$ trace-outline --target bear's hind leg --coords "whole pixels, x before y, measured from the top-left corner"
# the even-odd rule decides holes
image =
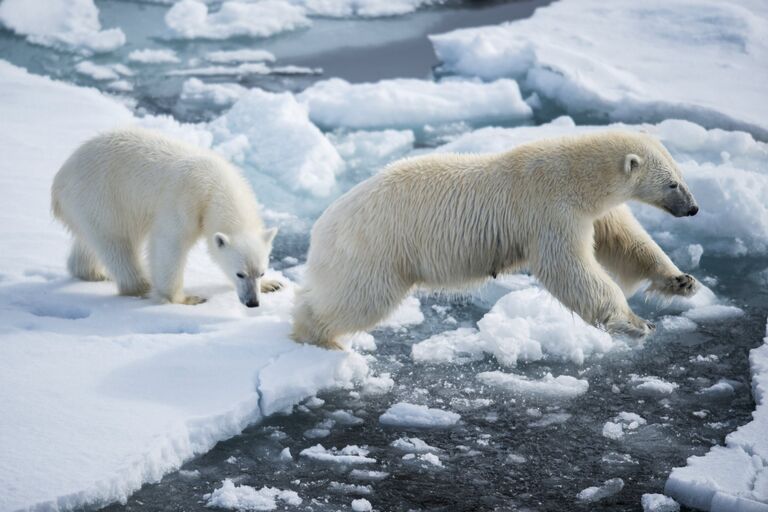
[[[75,237],[73,241],[67,263],[67,267],[71,275],[76,278],[86,281],[101,281],[107,279],[106,272],[103,266],[101,265],[96,256],[85,244],[80,238]]]
[[[625,204],[609,211],[594,223],[595,237],[595,253],[599,262],[617,278],[626,292],[631,293],[642,280],[650,280],[652,290],[663,294],[689,296],[694,294],[698,288],[698,283],[692,276],[682,273],[637,221]]]
[[[128,237],[116,238],[109,238],[96,237],[88,241],[99,261],[103,263],[108,273],[116,283],[120,295],[133,296],[143,296],[148,292],[150,287],[141,265],[139,250],[135,242]]]

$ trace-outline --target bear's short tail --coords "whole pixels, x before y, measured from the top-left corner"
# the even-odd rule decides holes
[[[51,193],[51,212],[54,217],[60,220],[62,219],[62,213],[61,206],[59,202],[55,188],[52,188]]]

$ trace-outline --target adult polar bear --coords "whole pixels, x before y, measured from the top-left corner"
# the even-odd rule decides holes
[[[54,215],[68,227],[75,237],[67,265],[72,276],[87,280],[114,279],[121,295],[142,295],[150,291],[161,302],[197,304],[205,299],[185,295],[182,290],[183,274],[187,253],[197,239],[204,235],[211,255],[237,289],[240,301],[248,307],[259,306],[259,292],[273,291],[281,287],[280,282],[261,278],[267,267],[276,228],[265,230],[251,187],[239,173],[215,153],[178,142],[148,130],[129,128],[102,134],[84,143],[64,164],[55,177],[52,188],[52,208]],[[145,275],[140,256],[143,243],[149,236],[149,280]]]
[[[402,160],[350,190],[325,211],[312,230],[305,285],[298,295],[294,313],[294,339],[336,349],[339,335],[371,328],[390,313],[415,285],[441,289],[462,289],[496,275],[526,266],[556,298],[591,324],[633,336],[645,336],[653,326],[632,312],[620,287],[609,276],[609,271],[627,290],[648,279],[653,289],[664,294],[692,295],[698,282],[678,269],[640,225],[623,203],[631,199],[654,205],[676,216],[696,215],[698,208],[670,154],[658,141],[643,133],[610,132],[532,142],[503,153],[484,155],[437,154]]]

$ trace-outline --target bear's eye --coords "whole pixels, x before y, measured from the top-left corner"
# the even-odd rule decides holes
[[[240,272],[239,271],[236,275],[237,277],[241,279],[245,279],[246,275],[244,273]]]
[[[678,183],[674,183],[670,185],[669,184],[669,188],[674,189],[678,188]]]
[[[261,278],[266,274],[263,272],[261,273],[260,273],[258,277]]]

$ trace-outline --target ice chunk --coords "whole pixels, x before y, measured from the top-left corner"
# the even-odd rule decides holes
[[[661,319],[661,327],[665,330],[671,332],[692,332],[696,330],[697,324],[688,318],[677,316],[666,316]]]
[[[631,373],[629,382],[632,387],[632,391],[640,395],[653,396],[663,396],[673,393],[679,386],[678,384],[667,381],[656,376],[641,376]]]
[[[744,312],[739,307],[724,305],[710,305],[689,310],[684,313],[685,317],[697,322],[702,322],[726,320],[738,317],[743,316]]]
[[[443,463],[438,456],[432,453],[426,453],[418,456],[418,459],[436,467],[443,467]]]
[[[153,64],[176,63],[180,61],[175,51],[168,49],[153,49],[148,48],[131,51],[128,56],[128,60],[132,62],[136,62],[144,64]]]
[[[699,244],[690,244],[674,251],[671,255],[672,258],[679,267],[686,270],[694,269],[698,267],[704,251],[703,247]]]
[[[117,71],[107,66],[98,65],[90,61],[81,61],[75,65],[75,71],[80,74],[87,76],[97,81],[112,80],[117,80],[120,76]]]
[[[492,26],[463,29],[430,37],[443,70],[490,80],[502,77],[516,78],[541,99],[554,102],[574,114],[636,122],[673,117],[691,120],[705,125],[750,131],[764,139],[768,137],[768,102],[764,102],[764,83],[768,82],[768,68],[762,64],[768,59],[768,44],[763,36],[768,16],[768,7],[764,2],[753,0],[746,3],[735,0],[712,3],[706,0],[695,0],[672,4],[664,0],[647,1],[640,4],[632,0],[613,1],[609,11],[601,0],[585,0],[580,2],[557,2],[539,9],[528,19]],[[749,78],[733,85],[732,78],[734,72],[748,74]],[[635,30],[639,22],[648,28],[640,33]],[[733,94],[722,94],[722,89],[711,84],[728,88]],[[584,26],[590,26],[590,35],[584,35]]]
[[[558,412],[552,413],[543,414],[539,419],[535,421],[530,423],[530,426],[537,427],[545,427],[559,424],[564,423],[570,419],[573,416],[569,413]]]
[[[391,443],[390,446],[402,451],[410,453],[422,453],[439,452],[441,450],[428,444],[422,440],[416,437],[404,437],[396,440]]]
[[[401,402],[393,405],[384,413],[380,416],[379,420],[382,425],[394,427],[439,428],[444,428],[454,426],[460,419],[460,415],[456,413],[439,409],[429,408],[425,406]]]
[[[93,0],[4,0],[0,5],[0,23],[17,34],[24,35],[31,43],[79,52],[85,54],[109,52],[123,45],[126,39],[124,33],[118,28],[102,30],[99,20],[99,12]]]
[[[366,177],[391,162],[405,155],[413,149],[415,139],[413,131],[408,130],[383,130],[379,131],[358,131],[339,133],[332,133],[328,135],[329,139],[350,168],[366,172],[360,178]]]
[[[485,342],[481,339],[478,331],[473,328],[460,328],[455,330],[442,332],[416,344],[412,345],[412,359],[418,363],[441,363],[464,364],[483,359],[484,351],[487,347]]]
[[[641,500],[641,504],[643,508],[643,512],[679,512],[680,508],[679,504],[673,499],[662,494],[651,494],[647,493],[642,495]]]
[[[403,128],[421,128],[427,124],[441,124],[459,121],[491,123],[523,121],[531,117],[531,109],[522,99],[516,82],[509,80],[500,80],[489,83],[466,81],[450,81],[436,82],[412,79],[385,80],[375,83],[352,84],[337,78],[316,83],[297,96],[307,106],[312,120],[324,128],[342,127],[356,129]]]
[[[180,477],[187,479],[196,479],[200,477],[200,473],[199,470],[179,470],[178,474],[179,474]]]
[[[354,469],[349,474],[351,478],[359,480],[377,481],[382,480],[388,477],[389,473],[380,471],[366,470]]]
[[[246,170],[260,189],[260,197],[270,196],[266,189],[277,187],[285,196],[287,188],[291,195],[289,200],[294,200],[293,194],[299,192],[317,197],[328,196],[336,183],[335,176],[344,169],[344,163],[335,149],[315,125],[309,121],[306,110],[298,103],[290,93],[273,94],[257,89],[252,89],[237,101],[227,113],[210,124],[218,149],[231,159],[247,166]]]
[[[421,310],[421,304],[418,298],[413,296],[409,296],[402,302],[392,314],[377,325],[377,327],[382,328],[401,329],[413,325],[418,325],[424,321],[424,316]]]
[[[647,423],[645,419],[635,413],[621,412],[610,421],[606,422],[603,427],[602,434],[605,437],[614,440],[619,440],[623,438],[627,432],[635,430],[639,427]]]
[[[228,106],[234,103],[247,92],[246,88],[234,83],[211,84],[207,84],[196,78],[190,78],[183,83],[180,98],[183,102],[194,103],[200,105]]]
[[[341,450],[337,450],[335,447],[327,450],[320,444],[301,450],[300,455],[316,461],[338,464],[367,464],[376,462],[374,458],[367,457],[369,450],[355,445],[346,446]]]
[[[370,376],[365,379],[362,391],[364,395],[376,396],[383,395],[391,391],[394,386],[394,381],[387,372],[379,376]]]
[[[283,490],[265,486],[258,490],[253,487],[245,485],[235,485],[231,479],[226,479],[222,482],[222,486],[211,493],[203,496],[206,501],[206,506],[241,511],[270,511],[276,509],[278,499],[287,505],[296,506],[301,504],[302,500],[295,491]]]
[[[248,62],[233,66],[221,66],[223,65],[198,67],[172,70],[166,73],[169,76],[234,76],[239,77],[251,75],[266,75],[271,73],[270,67],[260,62]]]
[[[279,458],[283,461],[292,461],[293,459],[291,452],[289,447],[285,447],[281,452]]]
[[[345,410],[337,410],[329,413],[329,418],[339,425],[358,425],[363,423],[363,419],[360,418],[354,415],[349,411]]]
[[[370,18],[401,15],[416,11],[419,7],[443,3],[446,0],[289,0],[294,4],[303,6],[311,16],[319,16],[337,18],[358,17]]]
[[[342,494],[361,495],[369,495],[373,493],[372,487],[368,485],[361,485],[349,484],[332,481],[329,486],[330,491]]]
[[[751,422],[739,428],[726,437],[724,446],[716,446],[703,456],[692,456],[687,461],[687,466],[673,469],[666,482],[665,493],[687,507],[715,511],[735,510],[760,511],[768,509],[768,438],[765,434],[768,429],[768,326],[764,342],[761,346],[750,351],[749,357],[752,377],[752,392],[756,405]]]
[[[250,62],[274,62],[276,59],[273,53],[266,50],[245,48],[236,50],[228,50],[212,51],[205,54],[205,59],[211,62],[223,64]]]
[[[620,478],[613,478],[604,482],[601,486],[593,487],[589,487],[579,492],[576,500],[589,503],[595,502],[619,493],[624,488],[624,481]]]
[[[519,375],[497,371],[479,373],[477,377],[482,383],[495,387],[519,396],[537,399],[571,399],[586,393],[589,387],[588,381],[565,375],[555,377],[549,372],[541,378],[535,380]]]
[[[367,499],[361,498],[360,499],[356,499],[352,501],[351,505],[353,512],[369,512],[373,510],[370,502]]]
[[[165,17],[166,25],[176,37],[187,39],[201,38],[210,39],[225,39],[233,37],[269,37],[279,33],[309,26],[311,23],[302,8],[277,0],[265,0],[253,3],[237,1],[225,1],[217,12],[210,13],[206,4],[198,0],[181,0],[173,5]]]

